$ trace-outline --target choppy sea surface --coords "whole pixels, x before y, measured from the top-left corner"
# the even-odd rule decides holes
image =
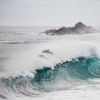
[[[0,100],[23,100],[21,99],[28,100],[81,100],[99,100],[100,98],[100,33],[92,33],[80,35],[71,35],[53,36],[42,34],[41,33],[48,29],[55,28],[59,28],[57,27],[13,27],[9,26],[11,27],[0,27]]]

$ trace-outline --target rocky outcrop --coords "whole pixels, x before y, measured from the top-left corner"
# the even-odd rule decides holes
[[[54,29],[48,30],[43,33],[45,33],[49,35],[59,35],[72,34],[82,34],[86,33],[84,34],[89,33],[93,33],[98,32],[98,31],[90,26],[87,26],[81,22],[77,22],[79,23],[76,23],[74,27],[69,27],[65,28],[67,27],[62,27],[58,29]]]

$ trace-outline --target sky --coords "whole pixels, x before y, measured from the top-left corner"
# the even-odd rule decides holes
[[[0,0],[0,26],[71,26],[78,22],[82,22],[86,24],[87,25],[96,26],[100,26],[100,0]]]

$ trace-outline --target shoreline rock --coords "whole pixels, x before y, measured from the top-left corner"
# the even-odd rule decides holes
[[[91,27],[93,26],[87,26],[81,22],[77,22],[79,23],[76,23],[74,27],[62,27],[58,29],[51,29],[44,32],[45,34],[50,35],[59,35],[72,34],[84,34],[91,33],[100,32],[100,31],[99,31],[95,29]]]

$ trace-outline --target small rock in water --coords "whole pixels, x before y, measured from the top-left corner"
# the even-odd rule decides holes
[[[43,50],[42,53],[46,53],[54,55],[48,48],[47,50]]]

